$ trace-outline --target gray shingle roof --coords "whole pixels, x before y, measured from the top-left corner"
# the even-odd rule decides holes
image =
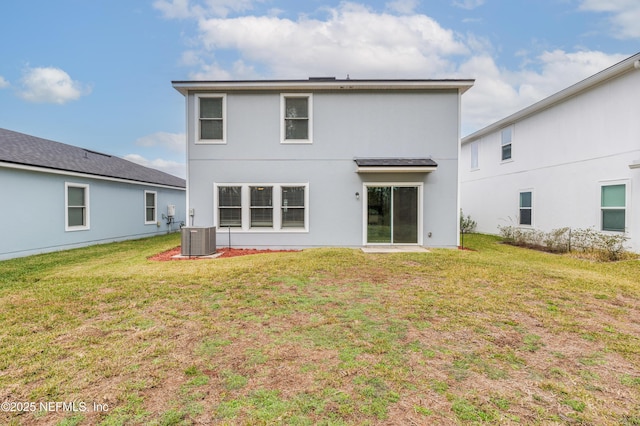
[[[354,160],[358,166],[371,167],[436,167],[437,163],[433,160],[429,158],[356,158]]]
[[[0,128],[0,162],[4,162],[22,165],[46,168],[56,170],[81,173],[103,177],[115,178],[145,183],[185,188],[186,184],[185,180],[163,172],[136,164],[118,157],[100,153],[86,149],[32,136]]]

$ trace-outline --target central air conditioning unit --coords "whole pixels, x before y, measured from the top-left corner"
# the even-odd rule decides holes
[[[205,256],[210,255],[216,252],[216,227],[183,227],[181,237],[181,256]]]

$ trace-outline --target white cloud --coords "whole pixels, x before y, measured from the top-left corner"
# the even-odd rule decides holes
[[[481,6],[485,3],[485,0],[454,0],[452,4],[457,7],[464,9],[471,10]]]
[[[64,71],[58,68],[50,67],[44,67],[40,68],[28,68],[22,78],[22,89],[18,94],[24,99],[30,102],[63,104],[70,101],[79,99],[82,96],[90,93],[91,89],[87,86],[79,82],[72,80],[70,76]]]
[[[330,9],[327,20],[300,18],[296,21],[272,16],[245,16],[232,19],[222,19],[216,18],[199,20],[199,28],[204,49],[209,52],[218,49],[235,49],[240,52],[243,61],[264,64],[275,77],[303,78],[316,74],[344,76],[348,73],[357,78],[395,76],[442,76],[453,69],[449,56],[468,53],[466,46],[453,31],[442,28],[436,21],[425,15],[398,16],[384,13],[379,15],[364,6],[351,3],[341,3],[337,9]]]
[[[418,0],[395,0],[387,3],[386,6],[389,10],[402,14],[410,14],[414,13],[415,9],[419,4]]]
[[[161,159],[157,159],[151,160],[137,154],[129,154],[124,157],[124,159],[140,165],[158,170],[183,178],[186,176],[186,168],[185,163]]]
[[[260,0],[204,0],[199,2],[187,0],[156,0],[153,4],[154,7],[162,12],[165,17],[171,19],[181,19],[197,17],[225,17],[234,12],[243,12],[252,9],[255,2]]]
[[[0,76],[0,89],[6,88],[10,86],[10,84],[4,77]]]
[[[162,12],[165,17],[169,19],[182,19],[192,17],[193,15],[189,5],[189,0],[156,0],[153,4],[154,7]]]
[[[135,141],[135,145],[143,147],[161,147],[174,152],[184,152],[186,137],[184,133],[157,132],[152,134],[141,137]]]
[[[613,31],[616,37],[623,39],[640,38],[640,2],[637,0],[582,0],[579,10],[594,12],[607,13],[611,14],[610,21],[613,27]]]
[[[557,50],[543,52],[528,65],[538,67],[538,72],[531,67],[515,71],[498,68],[492,58],[486,55],[473,57],[461,66],[458,72],[460,76],[473,76],[476,80],[475,86],[462,97],[463,125],[462,134],[464,135],[490,124],[572,85],[626,58],[626,55],[610,55],[595,51],[585,51],[572,53]]]
[[[190,77],[194,80],[222,80],[243,79],[260,79],[259,75],[251,65],[247,65],[244,61],[240,60],[233,63],[231,70],[225,69],[216,63],[212,64],[203,64],[199,72],[190,73]]]

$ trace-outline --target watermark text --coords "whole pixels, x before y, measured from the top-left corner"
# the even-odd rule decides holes
[[[37,402],[7,401],[0,403],[0,411],[3,412],[106,412],[110,409],[107,403],[89,403],[82,401],[59,401]]]

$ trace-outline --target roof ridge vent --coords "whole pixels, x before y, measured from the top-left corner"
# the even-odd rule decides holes
[[[95,151],[89,149],[83,148],[83,149],[85,152],[85,158],[87,158],[87,153],[90,153],[111,158],[112,156],[110,155]]]

